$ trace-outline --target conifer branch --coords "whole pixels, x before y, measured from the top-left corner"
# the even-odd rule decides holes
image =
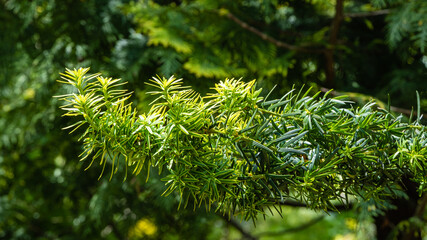
[[[389,189],[396,188],[403,177],[410,176],[419,183],[427,181],[424,164],[427,153],[427,134],[418,120],[409,124],[385,111],[378,111],[373,101],[359,108],[350,108],[342,96],[327,99],[327,94],[319,98],[320,92],[310,97],[309,91],[290,91],[279,99],[268,100],[260,97],[261,89],[255,89],[255,81],[245,83],[239,80],[227,79],[215,85],[214,92],[204,97],[181,85],[182,79],[153,78],[149,84],[157,90],[150,93],[157,96],[148,113],[140,115],[126,101],[130,94],[120,88],[122,84],[117,80],[102,77],[98,74],[86,76],[89,69],[66,70],[60,82],[76,87],[78,93],[65,95],[62,99],[69,104],[61,108],[68,112],[64,116],[79,117],[79,121],[69,127],[75,129],[84,125],[86,129],[80,139],[84,142],[82,160],[89,159],[91,165],[96,159],[104,170],[107,164],[111,171],[110,178],[120,168],[133,168],[132,174],[145,174],[148,180],[151,167],[168,173],[162,180],[168,185],[164,195],[175,193],[181,197],[180,206],[185,207],[189,201],[194,201],[199,207],[203,202],[209,210],[213,204],[220,213],[231,216],[240,216],[246,220],[255,220],[259,214],[265,213],[265,207],[283,203],[285,199],[297,199],[311,208],[340,211],[333,205],[334,200],[347,202],[347,196],[357,195],[367,199],[380,200],[390,197]],[[419,192],[424,191],[426,186],[420,185]],[[126,164],[119,165],[122,159]]]

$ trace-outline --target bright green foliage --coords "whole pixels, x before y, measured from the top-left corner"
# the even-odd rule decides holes
[[[214,86],[214,92],[202,97],[187,87],[182,86],[182,79],[153,78],[149,84],[157,89],[151,93],[157,97],[148,113],[140,115],[126,102],[129,93],[115,88],[121,84],[118,80],[102,77],[98,74],[86,76],[89,68],[63,72],[61,82],[75,86],[78,92],[62,97],[68,104],[62,108],[67,111],[66,116],[80,116],[79,121],[70,127],[77,128],[84,125],[86,129],[80,138],[85,146],[82,159],[91,158],[91,162],[98,161],[104,167],[111,162],[111,176],[119,169],[121,161],[136,174],[142,172],[148,176],[149,169],[153,166],[169,173],[164,179],[168,187],[164,194],[178,192],[184,205],[191,201],[198,205],[205,204],[209,209],[214,203],[219,211],[232,215],[240,215],[245,219],[254,219],[267,208],[290,199],[306,203],[310,208],[334,210],[333,200],[348,204],[348,196],[358,196],[379,202],[397,194],[400,180],[407,175],[419,184],[419,192],[424,192],[426,177],[427,135],[425,129],[418,121],[408,124],[382,109],[377,109],[373,101],[360,108],[354,108],[343,97],[327,98],[328,94],[309,96],[308,92],[292,90],[279,99],[262,98],[253,81],[246,83],[239,80],[227,79]]]
[[[152,220],[159,227],[153,239],[170,239],[175,236],[186,237],[200,232],[209,235],[212,221],[216,221],[216,215],[207,216],[205,211],[191,212],[176,212],[177,201],[172,197],[165,198],[160,196],[163,184],[153,177],[141,190],[137,184],[145,179],[134,176],[124,183],[118,178],[109,182],[107,178],[97,181],[99,173],[83,172],[82,165],[75,161],[81,148],[76,139],[60,129],[70,124],[70,119],[60,118],[62,112],[59,108],[59,100],[51,97],[65,93],[67,89],[57,83],[58,72],[66,66],[87,65],[115,72],[111,60],[122,40],[131,34],[133,25],[129,17],[122,14],[120,6],[127,0],[88,0],[84,1],[64,0],[43,0],[25,1],[7,0],[0,2],[0,113],[0,239],[121,239],[130,238],[129,229],[134,227],[140,218],[155,216]],[[127,78],[133,83],[138,82],[133,78]],[[138,44],[140,39],[135,37]]]

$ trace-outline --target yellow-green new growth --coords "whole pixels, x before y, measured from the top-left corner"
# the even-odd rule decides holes
[[[420,193],[426,190],[424,183],[427,179],[426,159],[427,149],[427,135],[425,129],[419,122],[405,123],[385,110],[376,110],[373,101],[360,108],[355,108],[341,97],[331,98],[317,94],[310,96],[308,91],[291,91],[279,99],[263,99],[255,86],[255,80],[245,83],[241,80],[227,79],[214,86],[213,92],[204,97],[182,84],[182,79],[155,77],[147,84],[157,89],[149,93],[157,97],[148,113],[140,114],[127,103],[130,94],[121,88],[123,84],[118,79],[106,78],[98,74],[86,76],[89,69],[68,70],[62,74],[60,82],[76,87],[77,92],[61,96],[67,104],[63,108],[66,112],[65,116],[78,117],[76,123],[68,127],[76,129],[85,126],[85,130],[81,135],[84,149],[80,159],[90,159],[89,167],[96,161],[103,166],[102,175],[107,165],[111,166],[110,180],[114,173],[124,172],[126,180],[128,166],[133,168],[132,174],[144,174],[149,177],[150,168],[154,167],[167,172],[165,195],[177,192],[184,207],[191,201],[196,207],[204,203],[208,209],[215,203],[218,211],[232,215],[239,215],[247,220],[256,218],[257,214],[264,213],[266,209],[289,200],[301,202],[312,208],[336,211],[333,202],[348,203],[349,195],[358,196],[362,199],[384,200],[401,190],[401,179],[408,176],[419,185]]]

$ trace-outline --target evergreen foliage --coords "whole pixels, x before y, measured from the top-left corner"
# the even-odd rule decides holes
[[[85,165],[75,161],[82,147],[77,141],[81,128],[75,131],[79,134],[67,135],[61,128],[72,124],[73,118],[59,118],[63,112],[58,108],[59,100],[51,97],[71,91],[71,87],[57,84],[58,73],[66,67],[90,66],[110,76],[121,76],[135,93],[128,99],[138,111],[146,108],[151,97],[146,94],[147,88],[142,82],[157,73],[168,77],[172,74],[184,77],[186,83],[203,93],[220,78],[242,76],[246,79],[258,79],[257,86],[267,89],[277,86],[268,99],[280,98],[295,85],[298,90],[303,84],[314,87],[315,91],[325,86],[325,62],[323,50],[330,50],[334,54],[335,90],[329,94],[349,93],[350,99],[363,105],[375,97],[386,103],[390,93],[391,105],[403,108],[408,116],[416,102],[415,90],[419,90],[421,113],[427,112],[426,92],[427,88],[426,74],[427,56],[422,52],[419,37],[425,26],[425,5],[422,0],[344,0],[283,1],[255,0],[233,1],[201,0],[190,1],[68,0],[29,1],[1,0],[0,5],[0,123],[0,239],[131,239],[143,237],[149,239],[203,239],[239,237],[240,226],[249,228],[240,236],[256,236],[257,232],[282,231],[305,224],[309,210],[287,206],[282,210],[288,214],[283,222],[278,216],[257,222],[258,229],[254,230],[249,222],[236,223],[201,210],[175,211],[179,203],[176,192],[166,197],[161,196],[165,186],[159,179],[170,173],[165,166],[160,176],[154,167],[148,182],[143,184],[147,174],[131,175],[132,166],[125,182],[119,177],[97,179],[104,165],[92,164],[92,171],[83,172]],[[378,233],[414,232],[408,227],[420,222],[427,197],[421,199],[416,191],[419,186],[406,181],[397,201],[367,202],[350,209],[339,209],[343,214],[326,217],[308,231],[299,231],[279,239],[327,239],[338,238],[337,234],[361,233],[360,229],[346,228],[347,218],[355,221],[356,216],[374,216],[366,221],[357,220],[357,227],[374,220]],[[339,27],[335,46],[330,43],[331,25],[339,2],[343,2],[343,19]],[[124,177],[126,170],[121,156],[116,174]],[[157,227],[155,234],[148,236],[142,230],[151,224]],[[110,174],[111,163],[108,156],[104,174]],[[391,45],[392,33],[399,33],[400,37]],[[158,38],[159,34],[167,35],[173,42]],[[151,22],[156,26],[146,27],[143,22]],[[295,48],[303,48],[314,52],[299,51]],[[382,206],[388,207],[381,212],[377,209]],[[400,209],[406,214],[394,214]],[[414,214],[416,207],[421,214]]]
[[[199,232],[208,235],[211,231],[211,223],[216,220],[216,216],[207,216],[206,211],[176,213],[177,201],[172,198],[160,198],[159,188],[164,185],[154,178],[141,189],[135,182],[144,181],[134,177],[124,183],[119,180],[98,179],[97,173],[84,173],[82,167],[72,159],[77,159],[81,146],[76,143],[77,139],[60,130],[61,126],[70,124],[69,120],[60,117],[59,101],[51,96],[60,94],[65,90],[56,83],[57,73],[67,66],[82,64],[112,71],[118,71],[111,62],[118,51],[125,50],[130,46],[139,47],[143,37],[133,31],[133,24],[128,16],[123,14],[120,7],[127,1],[116,0],[102,1],[97,0],[79,1],[70,0],[28,1],[0,0],[0,40],[0,138],[0,239],[123,239],[130,236],[130,230],[137,229],[139,220],[151,216],[150,221],[157,226],[164,226],[158,228],[154,237],[158,239],[170,239],[175,236],[187,237]],[[140,231],[133,238],[144,236]],[[132,53],[138,52],[132,47]],[[151,206],[144,209],[140,206]],[[125,40],[134,39],[134,42]]]
[[[254,219],[267,208],[273,208],[289,199],[301,202],[314,209],[335,210],[334,202],[349,203],[349,196],[357,196],[364,200],[383,201],[391,197],[396,197],[402,189],[401,180],[408,177],[419,185],[419,194],[425,192],[427,144],[425,126],[419,124],[420,114],[413,123],[405,123],[384,109],[376,109],[375,102],[370,102],[362,107],[353,107],[341,97],[327,98],[328,94],[309,96],[309,91],[290,91],[278,100],[260,97],[261,90],[255,88],[255,81],[245,83],[240,80],[227,79],[215,85],[214,92],[203,97],[182,84],[182,79],[154,77],[148,84],[157,90],[150,93],[157,97],[148,113],[140,115],[126,101],[130,94],[117,88],[122,84],[119,79],[106,78],[98,74],[86,75],[90,68],[81,68],[64,72],[60,82],[76,87],[76,92],[62,97],[68,103],[62,107],[66,112],[65,116],[78,116],[79,121],[68,127],[74,130],[86,126],[80,138],[84,145],[82,160],[89,159],[89,168],[95,160],[102,166],[102,176],[108,161],[111,165],[110,178],[119,168],[122,160],[125,168],[132,167],[132,174],[143,173],[148,179],[151,166],[169,173],[163,180],[168,187],[164,195],[177,191],[184,206],[190,201],[199,206],[204,203],[209,210],[213,204],[223,214],[240,215],[247,220]]]

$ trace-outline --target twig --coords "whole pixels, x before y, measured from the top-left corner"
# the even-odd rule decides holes
[[[325,51],[322,49],[314,49],[306,48],[290,44],[276,39],[264,33],[252,26],[238,18],[236,16],[229,12],[227,12],[224,16],[231,20],[237,24],[244,29],[245,29],[253,33],[263,39],[273,44],[278,47],[301,52],[318,53],[322,53]]]
[[[331,23],[329,39],[329,43],[332,45],[336,45],[337,42],[339,29],[344,16],[344,8],[343,4],[344,0],[336,0],[335,10],[335,14],[333,19]]]
[[[344,0],[336,0],[335,9],[335,14],[332,20],[330,28],[329,37],[329,46],[328,50],[324,52],[325,60],[325,65],[326,85],[329,87],[333,87],[335,84],[335,68],[334,70],[335,62],[334,57],[335,47],[338,41],[338,35],[342,20],[344,19],[344,8],[343,4]]]
[[[264,232],[257,234],[258,237],[265,236],[278,236],[286,234],[293,233],[304,230],[304,229],[308,228],[322,220],[324,217],[324,215],[322,215],[309,221],[299,226],[291,228],[289,228],[274,232]]]
[[[237,222],[233,219],[227,214],[223,215],[223,214],[218,213],[219,216],[224,219],[227,223],[228,224],[232,226],[241,233],[244,238],[250,240],[258,240],[258,238],[257,237],[252,235],[251,233],[247,231]]]
[[[285,201],[278,204],[288,206],[295,207],[299,207],[308,208],[308,206],[304,203],[296,201]],[[334,205],[334,208],[336,208],[331,210],[345,211],[350,210],[351,210],[353,206],[353,205],[351,202],[347,204],[342,204]]]
[[[369,12],[365,12],[353,13],[348,13],[344,14],[344,17],[353,18],[361,18],[375,16],[386,15],[390,13],[390,9],[385,9],[381,10]]]

